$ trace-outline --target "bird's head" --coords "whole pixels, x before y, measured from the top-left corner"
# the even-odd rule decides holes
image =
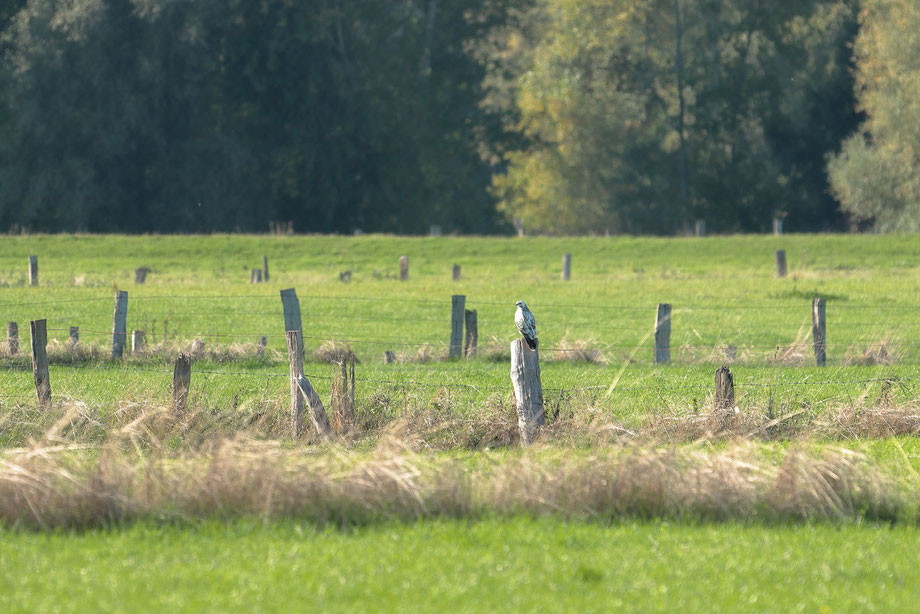
[[[515,302],[516,306],[523,309],[526,309],[527,307],[525,302],[520,300]]]

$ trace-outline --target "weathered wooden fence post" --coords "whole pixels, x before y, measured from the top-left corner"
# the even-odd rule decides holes
[[[355,420],[355,357],[353,353],[338,363],[341,370],[341,376],[332,378],[333,431],[337,434],[341,434],[354,424]]]
[[[825,299],[821,298],[814,298],[812,309],[812,328],[815,357],[817,366],[826,366],[826,306]]]
[[[705,236],[706,232],[706,225],[705,220],[700,219],[695,222],[695,234],[697,237],[701,237]]]
[[[465,313],[465,295],[452,295],[451,323],[451,329],[449,345],[449,358],[461,358],[463,349],[463,332]]]
[[[775,253],[777,275],[779,278],[783,278],[787,276],[787,266],[786,255],[785,250],[777,250]]]
[[[303,374],[303,348],[300,330],[295,329],[286,331],[287,348],[289,363],[291,401],[290,406],[290,421],[293,438],[299,437],[302,431],[303,398],[300,391],[298,381]]]
[[[409,272],[408,255],[403,255],[399,257],[400,281],[407,281],[409,277]]]
[[[185,411],[187,408],[190,384],[191,370],[191,356],[188,354],[180,354],[177,358],[174,365],[172,392],[172,401],[174,411],[178,412]]]
[[[127,323],[128,301],[128,293],[125,291],[117,291],[116,295],[113,319],[112,348],[112,359],[121,358],[124,353],[124,349],[127,342]]]
[[[135,283],[140,285],[145,283],[147,273],[149,272],[149,267],[139,267],[135,269]]]
[[[262,275],[264,282],[268,283],[269,279],[269,270],[267,256],[263,255],[262,258]]]
[[[29,285],[34,286],[38,285],[38,271],[37,256],[35,255],[28,256],[29,276]]]
[[[778,218],[773,218],[773,234],[778,236],[782,235],[783,229],[783,223],[782,219]]]
[[[131,352],[136,353],[142,351],[144,346],[144,336],[142,331],[138,330],[134,330],[132,333],[132,339]]]
[[[455,263],[452,267],[452,281],[459,281],[461,278],[461,266]]]
[[[510,373],[514,392],[518,417],[518,424],[523,445],[528,445],[533,441],[537,427],[545,423],[545,418],[538,352],[529,348],[522,338],[511,342],[511,369]]]
[[[19,351],[18,324],[11,320],[8,324],[8,349],[11,356],[17,355]]]
[[[715,375],[714,409],[721,412],[732,411],[734,407],[734,391],[733,376],[730,370],[727,366],[721,366],[716,370]]]
[[[46,353],[47,335],[46,319],[30,321],[31,335],[31,345],[33,377],[40,407],[47,408],[51,406],[51,392],[47,352]]]
[[[562,261],[562,281],[569,281],[571,272],[571,253],[564,253]]]
[[[69,329],[69,340],[72,347],[75,347],[79,342],[79,327],[75,326],[71,326]]]
[[[302,355],[303,351],[303,344],[301,316],[299,301],[294,288],[282,290],[280,292],[283,305],[283,310],[285,331],[297,331],[300,335],[298,338],[301,344],[300,349]]]
[[[396,355],[394,351],[390,350],[386,350],[384,353],[384,360],[385,364],[390,364],[396,361]]]
[[[262,269],[251,269],[251,280],[250,278],[251,283],[262,283]]]
[[[331,438],[331,429],[327,414],[322,402],[319,396],[307,378],[302,373],[298,379],[298,387],[310,411],[311,419],[316,430],[319,434],[327,438]],[[297,427],[292,421],[292,432],[294,437],[297,437],[299,433],[299,424]]]
[[[466,357],[471,358],[475,356],[477,350],[478,340],[478,321],[477,310],[465,310],[465,327],[466,331],[464,353]]]
[[[671,304],[663,304],[659,303],[657,308],[655,322],[654,336],[655,340],[655,347],[654,352],[655,364],[670,364],[670,344],[671,322]]]

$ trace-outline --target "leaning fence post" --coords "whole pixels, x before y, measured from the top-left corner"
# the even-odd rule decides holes
[[[267,256],[263,255],[262,258],[262,275],[264,283],[269,281],[269,270]]]
[[[319,396],[307,378],[302,373],[297,380],[299,389],[310,411],[311,419],[315,428],[319,434],[329,438],[331,437],[331,428],[326,411]],[[298,433],[294,430],[294,436],[296,437]]]
[[[477,310],[465,310],[465,330],[466,328],[464,355],[469,358],[474,357],[476,353],[478,342],[478,321]]]
[[[816,366],[826,366],[826,306],[825,299],[821,298],[814,298],[812,309],[812,328]]]
[[[188,354],[180,354],[177,358],[174,365],[172,395],[173,409],[178,412],[183,411],[187,408],[190,384],[191,370],[191,356]]]
[[[571,255],[572,254],[568,253],[563,254],[562,267],[562,281],[569,281],[571,272]]]
[[[452,295],[451,325],[451,329],[449,345],[449,358],[460,358],[462,355],[463,345],[463,331],[465,312],[465,295]]]
[[[298,381],[303,374],[303,348],[300,331],[295,329],[286,331],[287,346],[289,365],[291,398],[290,409],[290,423],[293,438],[299,437],[302,429],[303,399],[299,388]]]
[[[30,321],[31,335],[31,345],[33,376],[39,403],[42,408],[48,408],[51,403],[51,393],[47,352],[46,354],[47,336],[46,319]]]
[[[18,325],[13,320],[8,323],[8,349],[11,356],[18,354],[19,350]]]
[[[29,277],[29,285],[34,286],[38,285],[38,272],[37,255],[28,255]]]
[[[787,266],[786,255],[785,250],[777,250],[775,253],[777,276],[783,278],[787,276]]]
[[[655,364],[670,364],[670,344],[671,322],[671,304],[663,304],[659,303],[657,308],[655,322],[655,348],[654,352]]]
[[[545,423],[545,418],[538,352],[530,349],[522,338],[511,342],[511,377],[517,409],[519,430],[523,444],[528,446],[533,440],[537,427]]]
[[[128,294],[126,291],[118,291],[116,294],[115,306],[113,318],[112,349],[112,358],[122,358],[126,344],[127,328]]]
[[[303,349],[302,325],[299,301],[294,288],[282,290],[280,292],[283,305],[283,310],[285,331],[297,330],[300,334],[301,354]]]
[[[453,264],[452,269],[452,281],[459,281],[461,278],[461,265]]]
[[[72,347],[74,347],[78,344],[79,340],[79,327],[75,326],[71,326],[69,329],[69,340]]]

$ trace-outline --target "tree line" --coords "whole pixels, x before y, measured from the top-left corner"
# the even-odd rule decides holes
[[[0,0],[0,228],[40,231],[140,232],[267,231],[270,223],[292,221],[296,232],[426,232],[435,224],[450,233],[508,233],[516,226],[530,233],[676,233],[700,217],[715,231],[763,231],[779,216],[790,230],[841,230],[856,222],[884,229],[911,229],[920,195],[916,158],[920,153],[918,10],[910,0],[805,0],[795,3],[700,0],[299,0]]]

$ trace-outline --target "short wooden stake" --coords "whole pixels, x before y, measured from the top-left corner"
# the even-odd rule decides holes
[[[8,324],[8,350],[11,356],[17,355],[19,351],[18,324],[11,320]]]
[[[188,354],[180,354],[177,358],[174,365],[172,392],[172,397],[173,409],[177,412],[185,411],[187,407],[189,393],[191,372],[191,356]]]
[[[384,360],[385,364],[390,364],[395,362],[396,358],[396,353],[391,350],[386,350],[384,353]]]
[[[815,357],[817,366],[826,366],[826,306],[825,299],[821,298],[813,298],[812,315],[812,327]]]
[[[144,345],[144,336],[142,331],[138,330],[134,330],[132,333],[132,341],[131,352],[133,353],[142,352]]]
[[[280,292],[283,305],[283,311],[285,331],[297,330],[300,334],[301,352],[302,353],[303,348],[301,315],[299,301],[294,289],[285,289]]]
[[[49,374],[48,359],[46,351],[47,339],[46,319],[30,321],[31,335],[31,345],[33,377],[40,407],[49,408],[51,404],[51,391]]]
[[[564,253],[562,261],[562,281],[569,281],[571,274],[571,253]]]
[[[79,327],[71,326],[69,329],[69,340],[72,347],[75,347],[79,342]]]
[[[262,275],[263,281],[267,283],[269,280],[269,270],[267,256],[263,255],[262,258]]]
[[[124,349],[127,342],[127,323],[128,301],[128,293],[125,291],[117,291],[116,295],[113,319],[112,348],[112,358],[114,359],[123,357]]]
[[[775,253],[776,267],[777,271],[777,275],[779,278],[783,278],[787,276],[787,267],[786,254],[784,250],[777,250]]]
[[[343,433],[355,423],[355,358],[352,353],[347,359],[338,364],[341,370],[340,378],[333,377],[332,384],[333,430],[338,435]]]
[[[545,418],[538,352],[529,348],[523,339],[517,339],[511,343],[511,377],[514,393],[518,417],[518,425],[523,445],[529,445],[534,439],[537,427],[545,423]]]
[[[345,283],[349,283],[351,280],[352,274],[351,270],[347,270],[339,273],[339,278],[340,282]]]
[[[778,236],[782,235],[783,229],[783,220],[779,218],[773,218],[773,234]]]
[[[463,330],[465,314],[465,295],[452,295],[451,325],[451,329],[449,345],[449,358],[461,358],[463,349]]]
[[[302,431],[302,426],[304,402],[300,390],[298,382],[303,373],[303,348],[300,330],[295,329],[286,332],[287,347],[289,363],[290,383],[291,400],[290,405],[290,421],[292,437],[298,438]]]
[[[655,364],[670,364],[670,344],[671,322],[671,304],[658,304],[656,313],[654,334],[655,340],[655,348],[654,352]]]
[[[455,264],[452,267],[452,281],[460,281],[461,277],[461,265]]]
[[[733,376],[730,370],[727,366],[721,366],[716,370],[715,375],[714,407],[717,412],[733,412],[735,403]]]
[[[307,378],[302,373],[298,379],[298,387],[303,397],[310,412],[311,419],[316,430],[319,434],[327,438],[331,438],[331,429],[327,413],[319,396]],[[299,435],[299,425],[295,431],[293,422],[292,429],[295,438]]]
[[[28,256],[29,285],[34,286],[38,285],[38,271],[37,256],[35,255]]]
[[[403,255],[399,257],[400,281],[407,281],[409,278],[409,270],[408,255]]]
[[[478,340],[478,321],[477,310],[465,310],[465,341],[464,354],[467,358],[471,358],[475,356],[477,350]]]
[[[697,237],[701,237],[705,236],[706,232],[706,225],[705,220],[700,219],[695,222],[695,234]]]
[[[135,269],[135,284],[145,284],[146,276],[150,269],[147,267],[140,267]]]
[[[251,269],[251,276],[250,283],[262,283],[262,269]]]

